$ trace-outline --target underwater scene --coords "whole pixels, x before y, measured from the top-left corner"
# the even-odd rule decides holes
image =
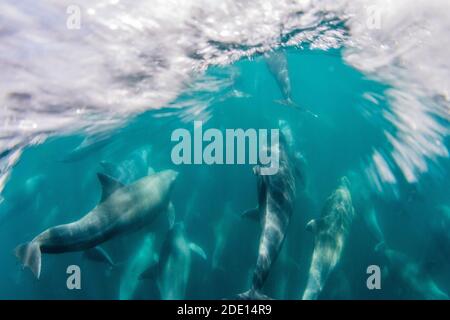
[[[328,300],[393,299],[448,300],[450,293],[450,60],[450,3],[446,0],[357,0],[222,0],[74,0],[2,0],[0,10],[0,299],[99,299],[130,300],[235,299]]]

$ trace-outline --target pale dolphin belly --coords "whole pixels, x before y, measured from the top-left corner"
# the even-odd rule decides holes
[[[267,209],[264,221],[264,229],[262,233],[259,246],[258,257],[253,277],[253,286],[255,290],[260,290],[265,282],[271,268],[272,264],[277,258],[282,246],[284,240],[287,227],[289,223],[291,213],[281,212],[273,208]]]
[[[316,242],[309,271],[309,275],[305,291],[302,300],[314,300],[318,298],[329,276],[335,267],[341,256],[343,247],[343,240],[345,236],[343,233],[332,237],[322,238],[320,241]]]
[[[244,213],[244,216],[258,216],[262,224],[262,230],[259,243],[258,255],[253,275],[251,289],[237,296],[241,299],[267,299],[270,298],[261,293],[263,287],[266,281],[273,264],[276,260],[281,250],[293,211],[296,193],[296,176],[292,140],[288,138],[291,134],[290,129],[279,123],[281,128],[280,141],[278,145],[278,149],[274,149],[273,152],[278,152],[279,158],[279,168],[276,174],[270,175],[262,175],[262,170],[258,166],[254,168],[254,172],[257,176],[258,208]]]
[[[282,247],[293,210],[293,204],[295,196],[295,182],[293,172],[287,159],[284,155],[281,159],[279,172],[275,175],[271,176],[265,176],[266,192],[265,204],[261,209],[263,216],[263,229],[261,235],[259,246],[257,262],[252,281],[253,290],[260,291],[266,280],[273,264],[277,258]]]

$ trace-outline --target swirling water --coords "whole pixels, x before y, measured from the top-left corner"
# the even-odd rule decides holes
[[[159,258],[158,244],[165,234],[140,232],[110,241],[103,246],[119,266],[110,270],[104,265],[87,260],[79,253],[43,256],[42,275],[38,281],[18,264],[12,250],[49,227],[79,219],[98,203],[101,189],[95,173],[105,171],[106,163],[114,164],[116,178],[127,184],[148,174],[150,170],[174,169],[181,172],[172,196],[177,220],[184,222],[186,238],[202,247],[208,258],[203,259],[194,254],[189,264],[185,298],[225,298],[247,290],[258,252],[259,225],[240,218],[240,213],[257,204],[256,183],[250,165],[174,165],[171,160],[171,133],[178,128],[192,129],[193,120],[203,120],[205,128],[274,128],[280,118],[288,119],[296,140],[296,148],[306,159],[305,175],[307,180],[306,191],[299,195],[283,248],[264,288],[265,294],[278,299],[300,299],[306,284],[313,247],[312,235],[305,231],[306,222],[319,215],[325,201],[343,175],[353,176],[356,216],[341,259],[319,298],[328,299],[404,299],[436,297],[429,289],[413,286],[418,277],[430,277],[443,293],[450,293],[448,229],[450,225],[448,138],[448,21],[443,13],[449,4],[444,1],[416,1],[412,7],[409,1],[237,1],[211,2],[199,1],[114,1],[80,2],[84,13],[80,31],[65,29],[67,2],[4,1],[0,15],[0,54],[2,99],[1,130],[2,200],[0,207],[0,298],[56,298],[157,299],[162,297],[153,281],[137,279],[137,273]],[[405,255],[421,271],[406,277],[398,276],[375,249],[378,242],[362,212],[373,207],[387,246]],[[263,54],[273,49],[287,58],[293,100],[319,117],[275,102],[284,98]],[[382,290],[368,290],[366,283],[368,265],[380,265],[383,271]],[[66,268],[73,263],[82,269],[82,290],[68,290]],[[381,10],[381,28],[367,28],[367,7],[372,5]]]

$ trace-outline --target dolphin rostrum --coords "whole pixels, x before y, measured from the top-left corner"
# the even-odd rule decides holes
[[[30,242],[17,246],[14,253],[24,266],[29,267],[38,279],[41,272],[41,253],[53,254],[76,251],[83,251],[94,247],[114,237],[141,229],[151,224],[162,212],[171,212],[170,194],[178,173],[172,170],[165,170],[150,176],[145,177],[131,184],[126,186],[106,175],[98,174],[102,187],[102,196],[99,204],[90,212],[80,219],[74,222],[49,228],[37,236]]]

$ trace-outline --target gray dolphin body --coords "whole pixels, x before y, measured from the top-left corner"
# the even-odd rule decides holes
[[[284,52],[280,52],[272,52],[264,55],[265,61],[270,72],[275,79],[282,93],[284,99],[284,103],[288,105],[293,104],[292,97],[292,92],[291,85],[288,68],[288,64],[286,56]]]
[[[203,249],[194,243],[188,241],[185,235],[185,229],[183,223],[177,223],[167,234],[162,246],[158,262],[148,268],[141,274],[140,279],[148,279],[153,278],[157,283],[160,293],[161,299],[166,300],[177,300],[184,299],[189,279],[192,261],[192,252],[197,254],[206,261],[207,257]]]
[[[83,251],[94,247],[116,236],[135,231],[149,225],[162,213],[168,211],[172,187],[178,173],[172,170],[166,170],[141,179],[132,184],[126,186],[107,176],[99,174],[99,178],[103,188],[101,201],[92,211],[79,220],[72,223],[56,226],[48,229],[37,236],[30,242],[18,246],[15,250],[16,257],[26,266],[30,268],[38,279],[41,271],[41,253],[60,253],[76,251]]]
[[[319,117],[314,113],[305,107],[301,107],[294,102],[292,98],[292,90],[290,78],[287,58],[285,52],[275,51],[277,52],[266,53],[264,57],[266,64],[270,72],[274,77],[281,92],[283,96],[283,100],[275,101],[281,104],[293,107],[305,112],[316,118]]]
[[[388,267],[391,272],[395,273],[402,282],[405,288],[412,292],[417,297],[421,299],[434,300],[448,300],[449,296],[439,288],[429,274],[425,272],[422,267],[406,255],[400,252],[387,248],[384,244],[377,249],[386,257]]]
[[[277,258],[282,247],[293,210],[296,191],[296,171],[292,154],[288,153],[289,146],[286,140],[286,136],[282,130],[280,135],[279,152],[279,169],[277,174],[273,175],[261,175],[260,167],[255,167],[254,171],[257,177],[258,208],[247,211],[242,215],[253,218],[260,219],[262,226],[262,231],[260,239],[257,262],[253,273],[252,286],[248,291],[237,296],[241,299],[267,299],[268,297],[262,294],[261,291],[273,264]]]
[[[315,244],[307,284],[303,296],[303,300],[310,300],[317,299],[325,284],[329,276],[339,261],[346,241],[347,236],[355,214],[349,189],[349,181],[345,176],[341,181],[340,185],[327,200],[323,209],[321,217],[316,220],[311,220],[307,225],[307,230],[313,232],[315,236]]]

